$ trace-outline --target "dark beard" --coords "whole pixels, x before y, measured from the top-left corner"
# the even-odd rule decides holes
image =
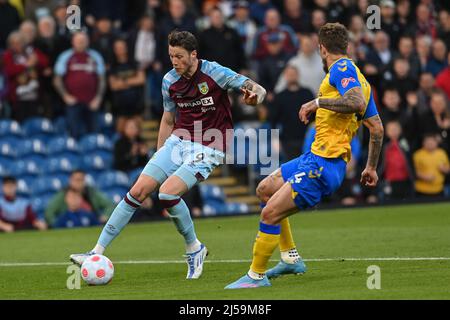
[[[326,75],[329,72],[327,64],[326,59],[322,59],[323,65],[323,69]]]

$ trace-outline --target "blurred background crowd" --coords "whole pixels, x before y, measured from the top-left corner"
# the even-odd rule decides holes
[[[327,22],[339,22],[348,27],[351,40],[348,53],[372,85],[376,102],[386,130],[386,138],[379,170],[381,182],[377,190],[366,190],[359,185],[359,176],[367,158],[368,132],[362,129],[352,143],[353,155],[343,187],[327,202],[348,205],[417,199],[450,197],[449,165],[450,145],[450,15],[449,2],[444,0],[380,0],[255,0],[251,1],[189,0],[90,0],[82,1],[40,0],[0,0],[0,173],[3,183],[0,204],[0,231],[11,231],[25,224],[39,228],[93,225],[105,222],[109,213],[148,160],[152,152],[141,137],[142,124],[151,119],[158,120],[162,114],[161,80],[171,66],[167,51],[167,36],[174,29],[191,31],[198,37],[200,58],[214,61],[253,78],[267,89],[268,95],[264,104],[256,108],[244,105],[238,93],[230,93],[234,120],[238,128],[281,129],[280,141],[265,141],[270,151],[280,151],[282,161],[290,160],[309,149],[314,137],[314,123],[307,127],[298,120],[299,107],[314,98],[325,75],[318,49],[318,29]],[[256,166],[243,165],[224,170],[229,175],[245,171],[246,184],[253,186],[261,179]],[[73,3],[81,8],[81,33],[67,29],[67,7]],[[196,188],[191,196],[191,210],[200,215],[205,212],[201,194],[212,192]],[[374,3],[380,10],[380,29],[370,30],[366,21],[372,15],[366,9]],[[146,205],[159,215],[161,211],[152,198]]]

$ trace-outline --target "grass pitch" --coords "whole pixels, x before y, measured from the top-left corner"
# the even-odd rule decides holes
[[[69,254],[86,251],[92,248],[100,234],[101,228],[54,231],[43,233],[26,232],[8,235],[0,233],[0,299],[187,299],[191,300],[222,299],[232,300],[239,299],[261,300],[268,299],[450,299],[450,204],[410,205],[412,206],[310,212],[291,217],[291,224],[298,247],[308,266],[308,272],[302,276],[287,276],[273,281],[270,288],[229,291],[222,288],[242,276],[248,269],[259,219],[255,216],[197,220],[196,227],[199,238],[208,246],[210,253],[202,278],[197,281],[185,281],[186,266],[182,260],[184,244],[171,222],[129,225],[105,254],[115,263],[115,275],[111,284],[104,287],[89,287],[83,283],[80,290],[69,290],[66,286]],[[367,268],[373,264],[381,268],[381,290],[369,290],[366,285],[368,277]],[[273,257],[272,266],[279,257],[278,251]]]

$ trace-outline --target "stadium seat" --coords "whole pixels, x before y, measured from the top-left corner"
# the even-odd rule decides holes
[[[18,179],[17,182],[17,194],[19,197],[23,197],[27,198],[31,196],[32,192],[32,189],[31,182],[24,179]]]
[[[83,153],[86,153],[94,151],[101,150],[112,151],[113,149],[113,145],[111,141],[106,135],[100,134],[92,134],[83,137],[80,142],[80,148]]]
[[[33,197],[31,200],[31,204],[32,208],[37,214],[39,219],[45,219],[45,211],[49,203],[55,195],[47,195],[45,196]]]
[[[99,132],[103,134],[111,137],[115,132],[113,115],[110,113],[99,113],[98,115],[98,119],[97,123],[99,130]]]
[[[65,173],[69,174],[78,169],[80,169],[81,165],[80,157],[76,155],[72,155],[70,156],[61,156],[53,157],[47,160],[44,171],[47,173],[55,174],[60,173]]]
[[[33,118],[28,120],[24,123],[23,128],[25,135],[29,137],[49,135],[54,135],[55,133],[55,129],[52,123],[49,119],[43,118]]]
[[[4,160],[0,160],[0,177],[2,177],[2,178],[7,176],[10,175],[9,166],[10,168],[10,163],[5,162]]]
[[[29,161],[19,160],[19,161],[12,163],[10,167],[9,166],[9,171],[11,175],[16,177],[31,176],[36,176],[40,175],[42,171],[39,163],[35,161]]]
[[[117,188],[111,188],[102,190],[103,193],[116,204],[118,204],[125,196],[128,193],[129,189],[127,188],[120,188],[115,187]]]
[[[226,203],[223,208],[223,213],[227,215],[247,214],[250,212],[250,209],[248,205],[243,203]]]
[[[50,140],[48,144],[48,151],[49,155],[54,156],[63,156],[71,154],[78,154],[80,150],[78,144],[76,140],[70,137],[63,136],[59,136]]]
[[[0,123],[0,139],[2,139],[5,137],[16,137],[20,138],[23,137],[23,133],[22,128],[21,128],[19,123],[15,121],[11,120],[1,120]]]
[[[102,189],[107,189],[117,187],[129,188],[130,186],[130,181],[128,177],[124,172],[118,171],[109,171],[103,173],[98,176],[96,184],[98,188]]]
[[[30,139],[22,141],[18,144],[17,149],[18,149],[17,156],[23,159],[23,158],[35,155],[46,157],[48,153],[47,152],[47,148],[43,140],[39,139]]]
[[[53,125],[55,130],[55,133],[59,135],[64,136],[69,134],[67,127],[67,122],[65,117],[58,117],[57,119],[53,121]]]
[[[97,152],[92,152],[84,156],[82,160],[82,167],[85,171],[90,172],[94,171],[95,172],[107,170],[111,169],[113,161],[113,156],[111,153],[99,151],[95,151]]]
[[[1,157],[13,159],[16,158],[17,154],[17,146],[6,141],[2,140],[0,142],[0,155]]]
[[[47,177],[42,177],[34,181],[32,186],[32,190],[33,196],[42,196],[54,194],[62,190],[65,186],[64,182],[61,180],[57,178]]]
[[[218,186],[203,184],[199,186],[200,194],[204,202],[214,201],[222,203],[224,203],[226,198],[225,194],[223,190],[223,189]]]

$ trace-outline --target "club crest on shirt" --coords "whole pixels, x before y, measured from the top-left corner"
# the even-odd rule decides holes
[[[203,82],[203,83],[198,84],[198,88],[199,88],[201,94],[205,95],[209,92],[209,88],[207,82]]]

